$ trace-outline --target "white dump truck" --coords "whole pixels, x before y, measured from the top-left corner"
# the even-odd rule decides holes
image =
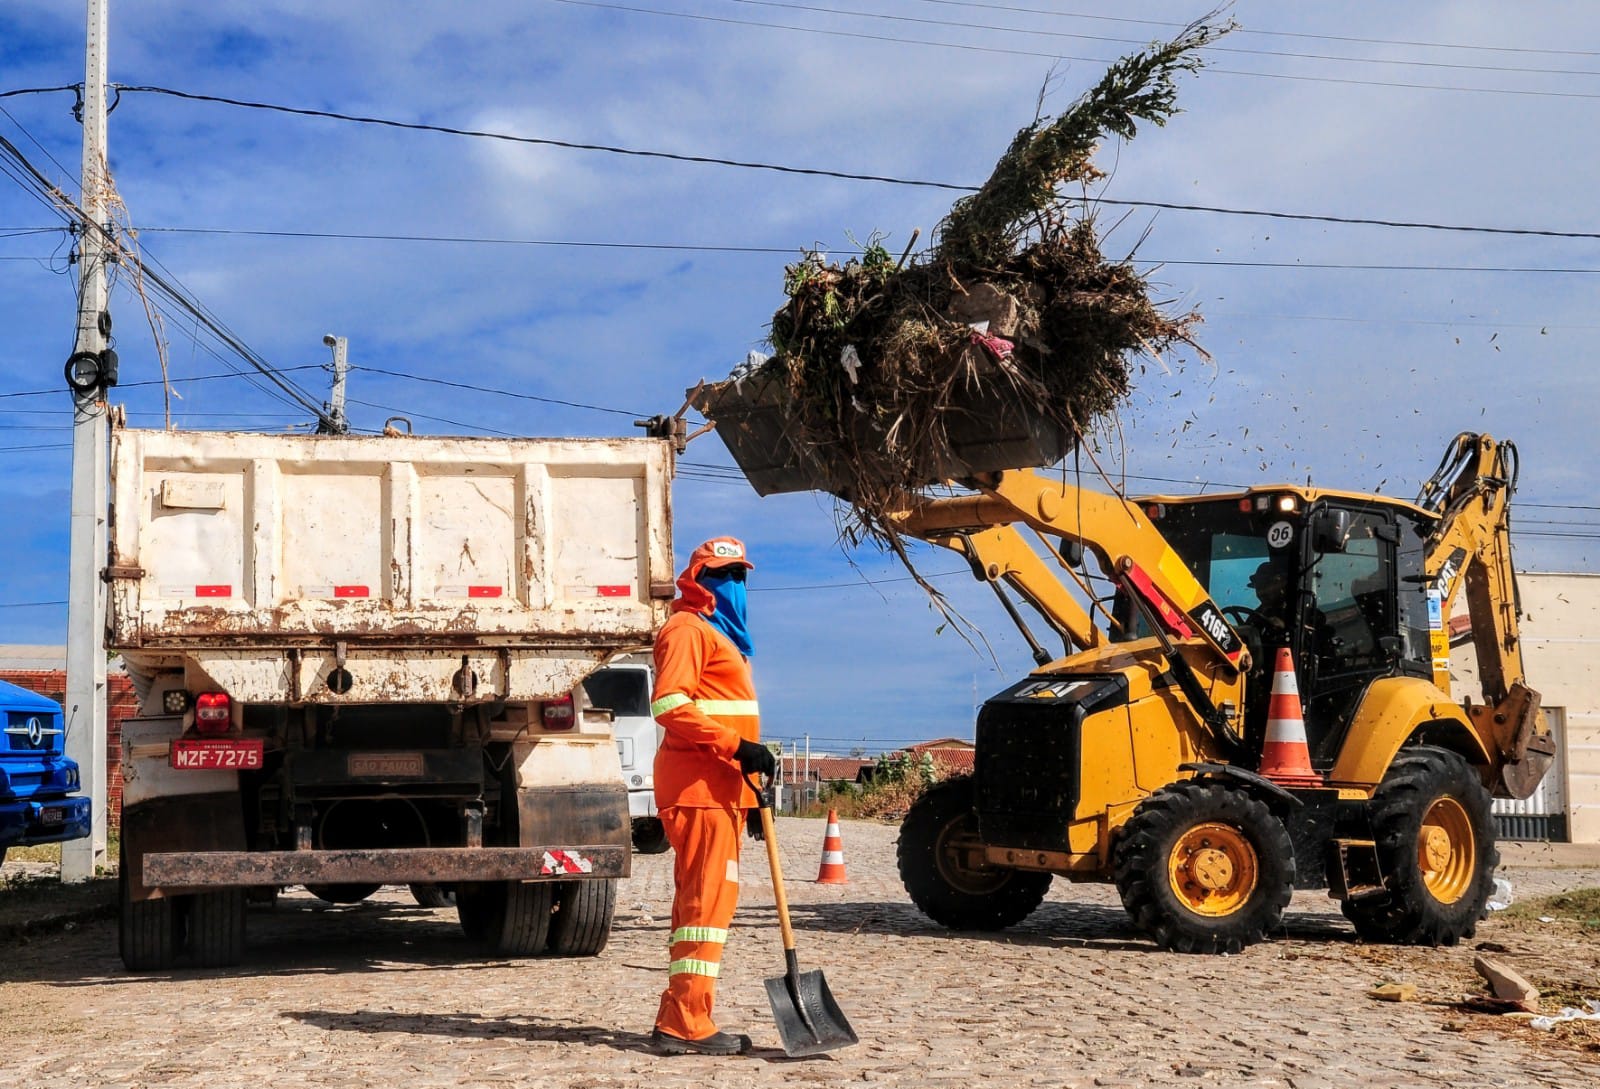
[[[356,901],[389,884],[454,899],[464,931],[500,955],[596,954],[609,938],[617,879],[629,874],[631,821],[609,710],[594,705],[581,682],[615,655],[648,648],[673,596],[670,503],[675,447],[666,438],[534,439],[327,436],[142,430],[113,427],[107,643],[121,654],[141,698],[141,715],[122,726],[121,955],[130,970],[160,969],[182,956],[201,966],[237,963],[243,951],[246,900],[298,884],[331,901]]]

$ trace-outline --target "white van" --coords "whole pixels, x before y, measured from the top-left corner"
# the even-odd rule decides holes
[[[620,759],[623,782],[627,788],[634,849],[643,854],[663,853],[668,849],[668,843],[657,813],[653,785],[653,764],[661,731],[649,712],[654,672],[647,657],[625,655],[592,674],[582,684],[594,707],[611,709],[613,716],[612,728]]]

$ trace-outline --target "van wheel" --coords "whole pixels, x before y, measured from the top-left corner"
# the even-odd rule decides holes
[[[531,957],[543,953],[549,938],[554,900],[554,883],[546,881],[532,882],[508,881],[457,887],[456,905],[461,926],[470,939],[486,946],[491,952],[514,957]]]
[[[198,967],[226,967],[238,965],[242,957],[245,926],[245,893],[243,888],[230,888],[195,894],[189,898],[187,913],[187,949]]]
[[[1136,924],[1165,949],[1188,953],[1232,953],[1262,940],[1278,928],[1293,891],[1295,871],[1292,842],[1284,826],[1261,801],[1234,787],[1190,780],[1166,786],[1145,800],[1122,829],[1113,853],[1115,880],[1124,905]]]
[[[323,884],[305,886],[313,895],[329,903],[342,904],[352,904],[362,902],[383,887],[379,884],[355,883]]]
[[[976,787],[969,776],[931,785],[911,806],[901,825],[897,853],[898,870],[905,888],[917,907],[936,922],[953,929],[999,930],[1023,921],[1039,906],[1052,880],[1050,873],[985,866],[978,858],[981,847],[974,808]]]
[[[635,818],[632,823],[632,840],[634,849],[642,854],[658,854],[666,852],[670,846],[663,824],[657,817]]]
[[[563,882],[556,885],[554,912],[550,923],[549,946],[551,952],[564,956],[595,956],[604,949],[609,939],[614,917],[617,881],[613,879],[592,879],[583,881]]]
[[[126,969],[137,972],[166,970],[171,967],[180,943],[179,919],[171,898],[165,897],[135,902],[131,900],[128,857],[124,846],[119,858],[119,952]]]
[[[428,908],[445,908],[456,905],[456,894],[453,887],[444,885],[415,883],[409,886],[409,891],[418,905]]]
[[[1403,751],[1394,760],[1367,808],[1387,894],[1341,903],[1341,909],[1364,940],[1399,944],[1454,945],[1463,937],[1472,937],[1492,891],[1493,873],[1499,862],[1488,789],[1461,756],[1440,748],[1423,746]]]

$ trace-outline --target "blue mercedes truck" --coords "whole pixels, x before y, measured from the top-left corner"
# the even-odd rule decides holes
[[[52,700],[11,683],[0,681],[0,715],[5,723],[0,738],[0,862],[9,847],[65,841],[90,835],[92,828],[91,799],[79,794],[80,778],[78,764],[65,756],[65,733],[62,707]]]

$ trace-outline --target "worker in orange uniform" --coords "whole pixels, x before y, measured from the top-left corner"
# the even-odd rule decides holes
[[[720,536],[697,547],[677,582],[679,595],[656,641],[652,714],[665,732],[653,765],[659,817],[675,854],[669,981],[661,1000],[651,1040],[663,1053],[733,1055],[749,1050],[750,1037],[720,1031],[712,1019],[712,1007],[725,943],[738,900],[738,856],[745,811],[759,804],[743,777],[775,773],[775,756],[759,742],[759,713],[749,662],[753,649],[746,624],[745,575],[752,568],[742,541]]]

